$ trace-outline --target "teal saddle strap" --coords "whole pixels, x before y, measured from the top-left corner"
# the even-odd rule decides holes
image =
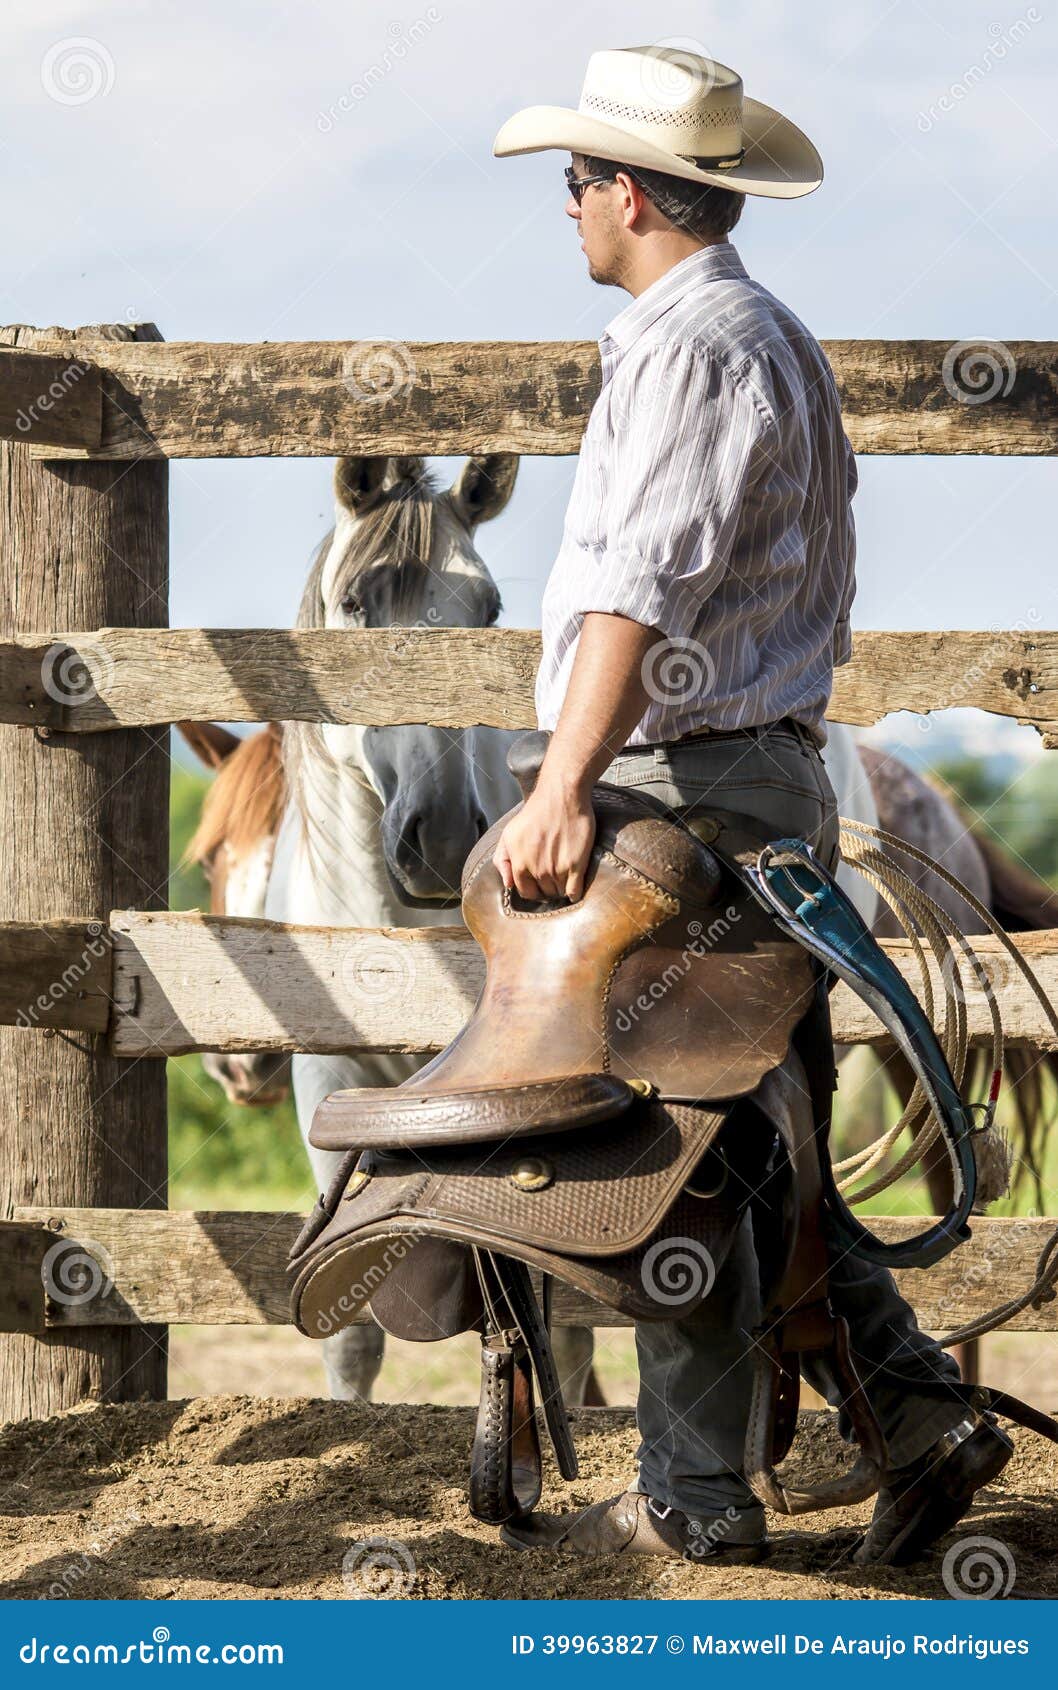
[[[783,931],[807,949],[831,974],[843,980],[867,1003],[895,1040],[916,1075],[940,1129],[952,1170],[954,1200],[944,1217],[913,1237],[890,1245],[882,1242],[854,1216],[835,1184],[828,1157],[823,1157],[824,1186],[835,1242],[876,1264],[892,1267],[927,1267],[938,1261],[971,1235],[967,1223],[976,1195],[976,1164],[973,1152],[974,1123],[971,1109],[963,1102],[930,1019],[900,973],[878,943],[852,903],[806,841],[788,837],[765,846],[754,864],[740,866],[743,879]]]

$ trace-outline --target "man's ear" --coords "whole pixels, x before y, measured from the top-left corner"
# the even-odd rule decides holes
[[[457,515],[471,528],[498,515],[511,499],[520,461],[518,455],[500,453],[470,457],[449,492],[450,500]]]
[[[346,457],[338,460],[335,470],[334,484],[336,497],[340,505],[354,514],[361,514],[381,499],[390,461],[388,456],[376,457]]]
[[[649,202],[640,185],[631,177],[620,171],[616,179],[618,183],[629,196],[630,204],[624,215],[623,219],[626,227],[634,227]]]

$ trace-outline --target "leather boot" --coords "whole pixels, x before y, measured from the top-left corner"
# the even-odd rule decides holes
[[[990,1415],[971,1415],[951,1431],[944,1434],[926,1453],[907,1465],[889,1470],[879,1491],[870,1528],[851,1558],[860,1565],[907,1565],[922,1556],[936,1540],[956,1524],[970,1508],[977,1490],[995,1478],[1007,1466],[1015,1446]]]
[[[634,1554],[685,1560],[691,1564],[701,1561],[740,1563],[760,1561],[767,1550],[764,1539],[750,1543],[730,1543],[732,1523],[720,1515],[701,1520],[673,1508],[664,1508],[642,1492],[629,1491],[581,1510],[555,1515],[532,1513],[501,1528],[501,1541],[517,1550],[544,1548],[582,1555]]]

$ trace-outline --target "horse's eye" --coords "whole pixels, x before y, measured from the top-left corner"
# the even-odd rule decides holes
[[[363,613],[363,607],[361,602],[354,594],[349,593],[342,598],[340,607],[343,613],[349,615],[359,615]]]

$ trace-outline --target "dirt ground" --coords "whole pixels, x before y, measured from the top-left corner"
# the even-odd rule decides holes
[[[1007,1594],[1028,1599],[1058,1596],[1058,1456],[1055,1446],[1021,1433],[1014,1461],[931,1558],[913,1570],[864,1570],[846,1560],[871,1506],[790,1521],[774,1517],[771,1558],[757,1566],[713,1568],[680,1562],[603,1560],[596,1564],[508,1551],[492,1529],[473,1523],[463,1505],[473,1415],[465,1408],[413,1405],[368,1407],[317,1400],[226,1396],[153,1404],[81,1407],[47,1421],[18,1423],[0,1429],[0,1596],[98,1598],[325,1598],[386,1596],[408,1598],[944,1598],[943,1555],[964,1539],[986,1537],[990,1562],[1001,1561]],[[583,1476],[570,1486],[550,1475],[544,1506],[580,1506],[624,1488],[636,1439],[627,1410],[584,1410],[574,1418]],[[840,1450],[827,1414],[803,1417],[803,1459],[816,1472],[832,1468]]]

